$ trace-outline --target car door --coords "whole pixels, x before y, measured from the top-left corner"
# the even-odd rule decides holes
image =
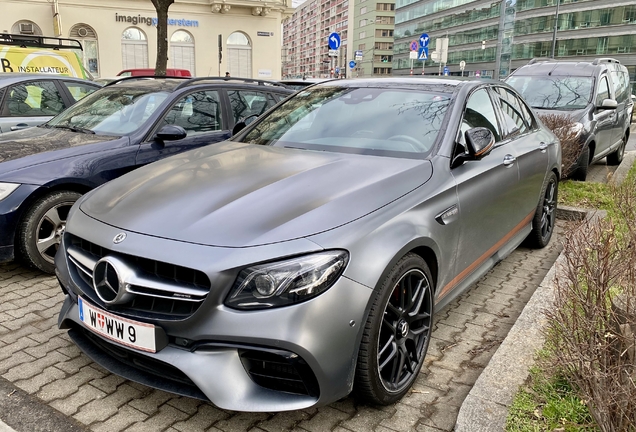
[[[230,138],[231,132],[224,117],[221,96],[217,90],[203,90],[186,94],[176,100],[155,125],[151,133],[140,146],[137,158],[137,165],[144,165],[174,154],[189,150],[209,144],[216,143]],[[176,125],[182,127],[188,135],[183,139],[171,141],[163,141],[156,139],[156,133],[165,125]]]
[[[476,127],[485,127],[491,130],[495,137],[495,146],[489,154],[478,161],[467,161],[453,168],[451,172],[456,182],[461,224],[457,251],[456,270],[456,279],[463,280],[492,257],[518,227],[521,221],[515,208],[517,194],[519,190],[519,176],[515,150],[508,140],[503,139],[501,126],[488,91],[485,87],[481,87],[470,94],[464,111],[459,133],[456,153],[465,151],[464,131]]]
[[[515,220],[521,220],[535,212],[539,197],[545,178],[549,162],[548,146],[555,145],[553,137],[538,128],[534,117],[523,101],[512,90],[499,86],[493,86],[495,104],[501,116],[504,133],[503,142],[514,149],[520,180],[518,191],[514,197],[516,205],[512,209],[515,213]]]
[[[611,92],[607,76],[604,74],[600,77],[595,96],[595,103],[596,107],[592,116],[596,122],[596,131],[595,135],[596,141],[596,147],[595,156],[601,154],[605,154],[612,143],[612,136],[616,121],[616,110],[612,109],[604,109],[600,108],[603,100],[611,98]]]
[[[44,79],[13,84],[6,89],[0,105],[0,132],[4,133],[42,124],[47,121],[53,116],[58,114],[63,111],[66,107],[63,97],[53,81]]]

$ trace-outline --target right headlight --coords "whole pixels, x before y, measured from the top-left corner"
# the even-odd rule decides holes
[[[226,299],[225,304],[232,308],[250,310],[285,306],[302,302],[317,296],[332,286],[341,275],[348,261],[348,252],[340,250],[312,254],[277,262],[253,266],[241,271],[230,293]]]
[[[0,183],[0,201],[4,200],[6,198],[15,190],[20,186],[20,184],[12,183]]]

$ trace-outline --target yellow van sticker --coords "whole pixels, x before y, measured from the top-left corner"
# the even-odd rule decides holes
[[[48,50],[35,48],[23,48],[12,46],[0,48],[0,71],[7,73],[38,73],[62,75],[73,77],[86,78],[84,68],[75,52],[67,51]]]

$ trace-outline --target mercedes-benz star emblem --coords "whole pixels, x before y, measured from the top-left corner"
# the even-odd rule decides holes
[[[113,240],[113,243],[118,244],[124,241],[127,236],[128,235],[124,232],[123,232],[116,235]]]
[[[398,324],[397,329],[398,333],[401,337],[405,337],[407,336],[409,331],[409,327],[407,322],[403,320],[401,320]]]
[[[106,304],[111,305],[124,303],[129,300],[130,294],[126,291],[124,283],[117,269],[118,262],[120,261],[112,257],[105,257],[97,262],[93,270],[93,283],[95,291],[99,298]]]

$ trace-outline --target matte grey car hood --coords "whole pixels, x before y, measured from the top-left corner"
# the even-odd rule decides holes
[[[112,181],[91,193],[79,208],[89,216],[120,229],[169,239],[213,246],[235,247],[254,246],[284,241],[316,234],[350,222],[378,209],[423,184],[432,176],[432,166],[428,160],[420,160],[323,152],[226,142],[184,153],[147,166]]]

